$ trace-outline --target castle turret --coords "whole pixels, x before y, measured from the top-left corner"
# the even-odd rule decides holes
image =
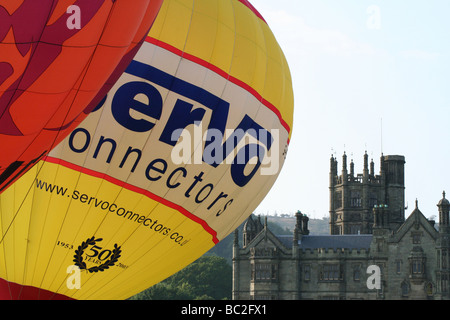
[[[348,173],[347,168],[347,156],[345,152],[344,153],[342,157],[342,175],[343,183],[346,184],[347,180]]]
[[[374,175],[374,164],[373,159],[371,159],[370,166],[370,176],[373,177],[374,177],[375,173]]]
[[[301,213],[301,211],[297,211],[296,214],[296,222],[294,236],[298,239],[296,240],[301,240],[302,236],[304,235],[308,235],[309,233],[308,225],[309,219],[306,215]]]
[[[372,229],[373,219],[373,215],[371,211],[373,204],[370,203],[370,188],[369,181],[370,179],[368,165],[368,155],[366,150],[364,156],[364,162],[362,180],[362,197],[361,201],[362,209],[362,221],[361,228],[360,232],[365,233],[370,233]]]
[[[364,160],[363,175],[363,179],[368,181],[369,177],[368,160],[367,150],[364,155]]]
[[[450,203],[445,197],[445,190],[443,193],[443,198],[437,203],[439,214],[439,237],[436,243],[437,257],[438,257],[436,273],[436,277],[438,289],[438,293],[440,294],[442,299],[450,299],[450,232],[449,217]]]
[[[445,191],[443,191],[443,198],[437,203],[439,214],[439,232],[442,233],[447,233],[450,231],[449,228],[450,227],[449,222],[449,217],[450,203],[445,197]]]
[[[404,192],[405,188],[404,181],[404,168],[405,160],[404,156],[395,155],[384,156],[384,163],[383,163],[385,178],[385,186],[386,194],[383,203],[389,205],[389,222],[392,230],[396,230],[405,220],[404,207],[405,209]]]
[[[331,154],[330,163],[330,185],[333,181],[334,183],[334,177],[337,176],[337,160]]]
[[[355,174],[353,159],[350,165],[350,174],[347,174],[347,157],[344,151],[342,162],[343,160],[341,175],[337,175],[337,163],[332,156],[330,167],[330,234],[371,234],[374,221],[373,212],[374,206],[381,204],[388,207],[383,207],[383,222],[388,221],[384,227],[395,230],[405,221],[404,212],[404,168],[405,160],[403,156],[397,155],[391,155],[385,156],[382,154],[380,158],[380,174],[375,176],[373,159],[369,164],[367,150],[364,154],[363,174]]]
[[[353,159],[351,159],[350,166],[350,176],[352,180],[354,177],[354,173],[355,175],[354,170],[354,164]]]
[[[336,183],[338,183],[337,160],[331,154],[330,163],[329,182],[330,196],[329,200],[330,206],[329,216],[330,216],[329,222],[330,226],[330,231],[332,235],[333,233],[332,229],[334,225],[334,221],[336,220],[336,214],[334,208],[339,207],[336,203],[337,200],[334,195],[333,191],[335,187]]]

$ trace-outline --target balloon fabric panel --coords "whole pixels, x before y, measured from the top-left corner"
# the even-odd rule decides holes
[[[66,136],[71,131],[65,130],[79,115],[85,116],[84,110],[91,104],[96,105],[123,71],[136,52],[153,22],[162,1],[139,0],[133,1],[116,0],[36,1],[32,0],[12,1],[1,0],[0,5],[0,147],[3,153],[0,162],[0,193],[32,166]]]
[[[88,116],[78,117],[67,126],[68,136],[21,178],[0,196],[0,224],[3,239],[0,244],[0,292],[5,285],[15,290],[19,285],[25,293],[42,290],[43,297],[53,292],[55,298],[90,299],[125,299],[161,281],[195,260],[238,227],[253,211],[271,188],[283,165],[292,129],[293,97],[289,71],[284,56],[267,24],[247,0],[165,0],[151,30],[126,70],[103,97],[97,96],[98,102]]]

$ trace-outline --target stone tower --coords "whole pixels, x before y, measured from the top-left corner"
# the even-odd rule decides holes
[[[438,293],[441,295],[441,299],[450,299],[450,238],[450,226],[449,217],[450,203],[445,197],[445,192],[443,192],[443,197],[437,204],[439,212],[439,237],[436,243],[437,257],[436,275],[437,289]]]
[[[353,159],[350,163],[350,171],[347,170],[347,156],[344,151],[342,159],[342,165],[341,174],[338,176],[338,164],[337,159],[331,156],[330,163],[330,179],[329,183],[330,195],[330,234],[334,235],[345,234],[371,234],[374,220],[373,213],[374,206],[383,206],[386,217],[386,223],[389,229],[394,230],[398,228],[405,220],[404,213],[405,208],[404,199],[404,168],[405,160],[403,156],[395,155],[381,156],[380,161],[380,170],[379,175],[375,175],[373,159],[369,166],[367,151],[364,155],[364,162],[363,173],[355,175]]]

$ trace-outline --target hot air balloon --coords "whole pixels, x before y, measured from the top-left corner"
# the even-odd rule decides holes
[[[118,0],[41,0],[20,0],[14,1],[0,0],[0,148],[2,155],[0,159],[0,193],[32,166],[69,133],[68,127],[83,111],[85,116],[105,95],[130,62],[147,33],[160,7],[162,0],[138,0],[134,1]]]
[[[252,212],[268,192],[278,176],[284,161],[291,133],[293,113],[293,95],[291,78],[287,62],[267,23],[247,0],[165,0],[154,24],[142,46],[123,74],[100,103],[66,138],[34,167],[0,196],[1,237],[0,243],[0,294],[3,298],[14,299],[28,297],[87,299],[125,299],[161,281],[195,260],[238,227]]]

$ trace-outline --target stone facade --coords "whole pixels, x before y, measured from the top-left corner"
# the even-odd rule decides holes
[[[437,203],[439,214],[439,232],[432,221],[427,220],[419,209],[417,200],[414,209],[406,220],[399,216],[400,207],[393,202],[403,203],[404,197],[398,190],[404,190],[402,177],[398,174],[395,183],[383,191],[382,182],[377,188],[378,195],[390,195],[377,199],[377,204],[372,206],[370,214],[363,211],[359,218],[346,219],[347,211],[341,210],[344,214],[342,220],[335,220],[331,224],[331,232],[341,222],[341,230],[358,230],[348,226],[360,224],[359,233],[353,234],[348,233],[325,235],[310,235],[308,228],[308,217],[300,212],[296,214],[297,222],[293,236],[278,236],[272,233],[267,226],[267,220],[252,216],[245,223],[242,236],[242,248],[239,244],[239,234],[236,230],[233,251],[233,299],[274,299],[278,300],[325,299],[450,299],[450,235],[449,214],[450,204],[443,193],[443,198]],[[404,157],[399,156],[386,156],[387,161],[395,162],[392,171],[403,170]],[[366,210],[366,199],[361,199],[361,206],[353,210]],[[337,211],[330,200],[330,217]],[[390,205],[384,205],[378,199],[388,200]],[[331,194],[338,192],[339,188],[331,190]],[[382,172],[377,180],[383,181]],[[364,190],[361,194],[371,194]]]

